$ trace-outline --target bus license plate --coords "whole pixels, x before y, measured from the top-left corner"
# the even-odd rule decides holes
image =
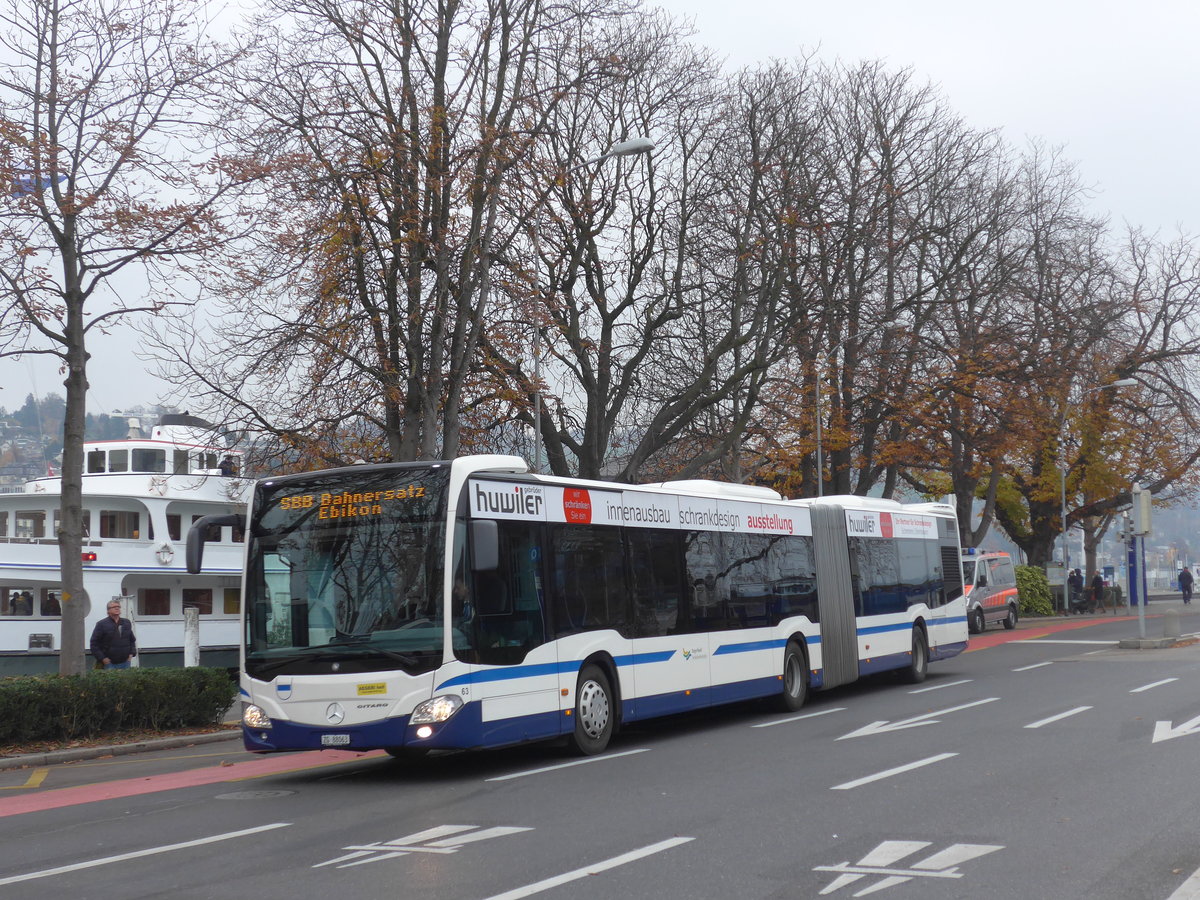
[[[351,739],[349,734],[323,734],[321,737],[321,746],[349,746]]]

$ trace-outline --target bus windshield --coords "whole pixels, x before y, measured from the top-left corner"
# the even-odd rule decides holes
[[[266,680],[288,674],[401,670],[413,674],[430,671],[441,665],[443,644],[442,563],[445,534],[445,498],[449,467],[399,464],[349,474],[344,470],[303,478],[265,482],[258,487],[249,531],[245,670],[250,676]]]

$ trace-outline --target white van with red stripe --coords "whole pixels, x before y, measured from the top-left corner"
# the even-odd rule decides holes
[[[1003,623],[1006,630],[1015,628],[1019,614],[1019,596],[1013,562],[1008,552],[980,551],[975,548],[964,548],[962,556],[968,627],[972,634],[982,633],[988,624]]]

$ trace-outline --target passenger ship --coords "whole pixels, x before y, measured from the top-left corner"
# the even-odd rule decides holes
[[[84,631],[86,640],[111,599],[120,599],[125,616],[133,621],[142,666],[183,664],[184,608],[195,607],[199,613],[200,663],[233,668],[238,660],[242,535],[226,527],[208,537],[205,574],[189,576],[184,562],[188,527],[204,515],[244,512],[249,480],[242,477],[241,452],[212,446],[210,425],[187,414],[163,416],[148,437],[86,443],[83,481],[84,529],[83,553],[84,587],[90,601]],[[15,491],[0,492],[0,676],[58,670],[61,645],[60,562],[57,534],[60,514],[61,477],[54,475],[33,479]]]

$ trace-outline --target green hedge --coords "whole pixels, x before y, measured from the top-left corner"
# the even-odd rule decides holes
[[[237,686],[226,669],[195,667],[187,668],[135,668],[123,670],[92,671],[77,677],[54,675],[19,676],[0,679],[0,744],[33,741],[66,741],[89,738],[131,730],[156,730],[219,724],[236,697]]]
[[[1050,587],[1044,570],[1036,566],[1015,566],[1020,602],[1020,616],[1025,617],[1049,616],[1055,613]]]

